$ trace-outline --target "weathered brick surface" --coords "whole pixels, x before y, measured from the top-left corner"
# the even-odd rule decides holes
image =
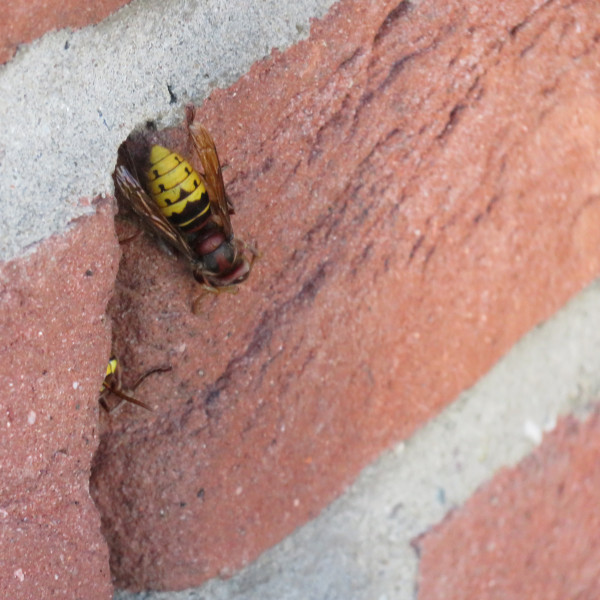
[[[2,7],[2,17],[0,21],[0,64],[6,62],[12,58],[19,44],[23,44],[31,41],[54,29],[69,28],[79,28],[92,24],[97,23],[125,4],[128,0],[101,0],[97,2],[81,2],[81,0],[29,0],[25,2],[18,0],[3,0]]]
[[[21,599],[46,598],[112,598],[108,563],[108,549],[100,531],[100,519],[89,494],[90,462],[98,444],[97,427],[97,397],[110,347],[110,331],[106,323],[105,311],[116,273],[119,252],[114,233],[112,209],[106,204],[95,216],[81,219],[63,236],[46,240],[32,255],[0,265],[0,387],[3,392],[0,404],[0,589],[2,598]]]
[[[185,263],[167,254],[153,239],[143,234],[126,245],[112,308],[116,343],[131,381],[148,368],[169,363],[173,372],[154,376],[140,387],[137,395],[157,408],[153,415],[131,407],[103,419],[104,433],[94,472],[93,488],[110,546],[113,573],[119,586],[166,589],[193,586],[212,576],[231,573],[316,514],[382,449],[406,436],[485,372],[524,332],[549,315],[598,273],[600,112],[599,15],[595,2],[390,2],[369,2],[341,1],[325,19],[314,24],[310,39],[257,65],[231,89],[216,91],[195,115],[212,131],[224,163],[227,187],[238,213],[232,220],[237,235],[258,245],[264,254],[238,295],[210,298],[202,315],[194,317],[189,308],[198,290]]]
[[[542,446],[515,468],[503,470],[492,482],[481,489],[460,509],[418,541],[421,557],[419,584],[419,600],[478,598],[482,600],[512,598],[543,598],[549,600],[572,598],[593,599],[600,595],[600,548],[596,540],[600,519],[597,508],[600,501],[600,419],[597,413],[583,424],[570,417],[562,421],[554,432],[546,437]]]

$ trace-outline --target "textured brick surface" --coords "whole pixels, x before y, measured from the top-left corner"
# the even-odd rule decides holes
[[[383,448],[407,435],[486,371],[524,332],[557,309],[599,271],[600,176],[596,168],[600,146],[598,15],[595,3],[480,2],[364,3],[345,1],[314,26],[310,40],[258,64],[232,88],[215,92],[196,115],[212,131],[224,163],[226,184],[238,214],[232,219],[237,236],[257,244],[264,255],[238,294],[209,299],[200,317],[189,312],[198,290],[187,267],[145,234],[126,244],[111,314],[115,324],[115,342],[131,381],[148,369],[168,362],[174,369],[142,384],[137,394],[157,409],[152,415],[131,407],[104,419],[104,433],[92,483],[112,552],[111,565],[119,587],[183,588],[234,570],[317,513]],[[130,224],[121,224],[121,235],[132,231]]]
[[[79,0],[29,0],[25,2],[18,0],[4,0],[2,4],[2,19],[0,19],[0,64],[12,59],[18,45],[31,41],[54,29],[83,27],[87,25],[97,23],[125,4],[128,0],[101,0],[97,2],[83,2]]]
[[[484,600],[511,598],[543,598],[547,600],[570,598],[593,599],[600,595],[600,548],[597,539],[600,517],[597,510],[600,499],[600,416],[596,413],[585,424],[569,418],[560,423],[556,431],[547,437],[541,447],[514,469],[504,470],[490,483],[477,492],[467,504],[418,541],[421,554],[418,600],[478,598]]]
[[[100,531],[100,520],[89,494],[90,462],[98,443],[97,430],[98,392],[110,347],[110,333],[104,315],[118,265],[118,246],[115,241],[112,210],[106,205],[93,217],[80,219],[66,235],[48,240],[27,257],[0,266],[0,386],[3,392],[0,408],[0,469],[2,476],[0,491],[0,594],[3,598],[110,598],[112,594],[108,564],[108,550]]]

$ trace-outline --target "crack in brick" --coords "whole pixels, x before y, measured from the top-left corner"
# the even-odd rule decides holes
[[[442,131],[438,134],[437,139],[441,141],[447,136],[459,121],[459,116],[466,108],[465,104],[461,102],[455,104],[450,112],[446,123]]]
[[[556,0],[548,0],[535,9],[530,13],[521,21],[514,26],[509,30],[510,37],[516,38],[520,31],[529,25],[533,20],[537,14],[545,9],[549,6],[555,3]]]
[[[289,319],[288,315],[293,315],[293,319],[297,317],[299,310],[308,309],[327,280],[327,272],[330,261],[323,261],[304,282],[300,290],[293,296],[272,310],[265,311],[254,330],[254,334],[245,352],[231,359],[225,368],[222,375],[211,385],[207,389],[204,402],[205,409],[209,420],[219,419],[221,411],[217,404],[222,392],[228,387],[234,373],[240,370],[243,365],[247,364],[267,347],[273,336],[274,331],[281,330]],[[269,355],[261,365],[260,370],[255,380],[254,386],[260,386],[269,366],[284,350],[280,350],[273,355]]]
[[[388,13],[375,35],[373,39],[373,46],[379,45],[384,38],[391,33],[392,29],[399,20],[411,11],[412,7],[412,3],[408,0],[402,0],[397,6]]]

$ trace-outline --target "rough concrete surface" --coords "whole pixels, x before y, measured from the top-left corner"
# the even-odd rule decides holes
[[[110,333],[105,314],[117,269],[119,252],[114,233],[112,206],[105,201],[95,216],[80,219],[65,235],[50,239],[27,257],[1,264],[0,271],[0,387],[3,392],[0,402],[0,597],[8,599],[75,598],[109,598],[112,593],[106,543],[100,532],[100,520],[88,491],[91,459],[98,445],[97,396],[106,368],[106,357],[110,350]]]
[[[506,520],[524,515],[507,505],[509,492],[527,496],[531,483],[542,483],[548,462],[543,455],[563,465],[574,455],[591,468],[578,471],[586,498],[597,493],[584,474],[597,471],[597,416],[579,426],[561,419],[561,415],[576,414],[585,419],[600,399],[600,281],[596,281],[549,321],[525,336],[482,380],[413,436],[365,469],[345,494],[324,510],[322,514],[261,556],[257,561],[228,580],[215,579],[198,588],[179,592],[116,593],[115,600],[409,600],[432,597],[417,592],[419,567],[422,590],[436,584],[434,577],[447,577],[446,597],[451,598],[454,586],[459,598],[473,598],[468,581],[498,575],[491,565],[478,574],[469,569],[481,564],[457,529],[478,515],[482,502],[467,501],[480,485],[483,502],[503,503]],[[519,541],[544,544],[556,551],[552,516],[568,533],[582,504],[569,487],[569,501],[556,502],[556,485],[550,494],[542,487],[542,494],[532,491],[528,497],[538,503],[529,512],[533,522],[538,514],[544,526]],[[577,545],[582,549],[595,547],[596,527],[581,532],[578,525]],[[439,544],[442,555],[431,555],[425,545],[423,562],[420,566],[417,548],[426,544],[436,550],[436,538],[443,534],[451,546]],[[517,553],[512,569],[527,583],[528,567],[523,554]],[[511,544],[497,549],[498,568],[506,568],[513,551]],[[573,575],[570,561],[552,565],[555,574]],[[493,538],[498,515],[479,527]],[[583,569],[595,569],[590,557],[576,554]],[[507,482],[506,472],[517,478],[500,489],[494,481]],[[455,559],[456,573],[440,568]],[[571,447],[564,448],[561,438],[571,439]],[[542,447],[530,456],[530,452],[544,439]],[[583,503],[587,515],[594,504]],[[552,598],[548,589],[539,597]],[[574,593],[564,593],[561,598],[576,597]],[[572,549],[561,547],[567,557]],[[499,480],[491,479],[502,469]],[[544,436],[557,426],[557,432]]]
[[[150,236],[139,236],[126,246],[111,311],[116,345],[133,377],[166,362],[174,368],[146,387],[143,399],[156,407],[153,415],[133,411],[124,419],[108,419],[91,481],[111,551],[111,569],[119,587],[181,590],[218,574],[230,575],[318,513],[351,482],[360,469],[391,444],[406,437],[485,372],[527,330],[551,314],[600,270],[596,241],[600,230],[598,154],[600,150],[598,14],[594,3],[517,4],[479,3],[365,3],[348,1],[337,4],[324,20],[314,23],[309,40],[252,67],[249,73],[227,90],[216,90],[195,115],[211,129],[224,162],[227,189],[238,213],[232,218],[236,234],[264,252],[239,294],[208,299],[203,314],[194,317],[189,309],[199,290],[184,262],[169,255]]]

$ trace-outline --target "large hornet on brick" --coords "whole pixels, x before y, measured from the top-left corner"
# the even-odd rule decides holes
[[[141,156],[138,150],[136,157],[129,150],[127,142],[121,146],[114,177],[117,196],[124,200],[151,230],[155,232],[187,258],[192,267],[194,277],[206,291],[217,293],[221,291],[236,292],[238,285],[247,279],[258,252],[250,246],[234,237],[230,216],[235,211],[226,195],[221,166],[213,139],[203,126],[193,121],[193,108],[187,111],[188,136],[202,166],[203,174],[196,171],[186,159],[176,152],[157,144],[150,145]],[[246,255],[246,249],[251,255],[249,259]]]

